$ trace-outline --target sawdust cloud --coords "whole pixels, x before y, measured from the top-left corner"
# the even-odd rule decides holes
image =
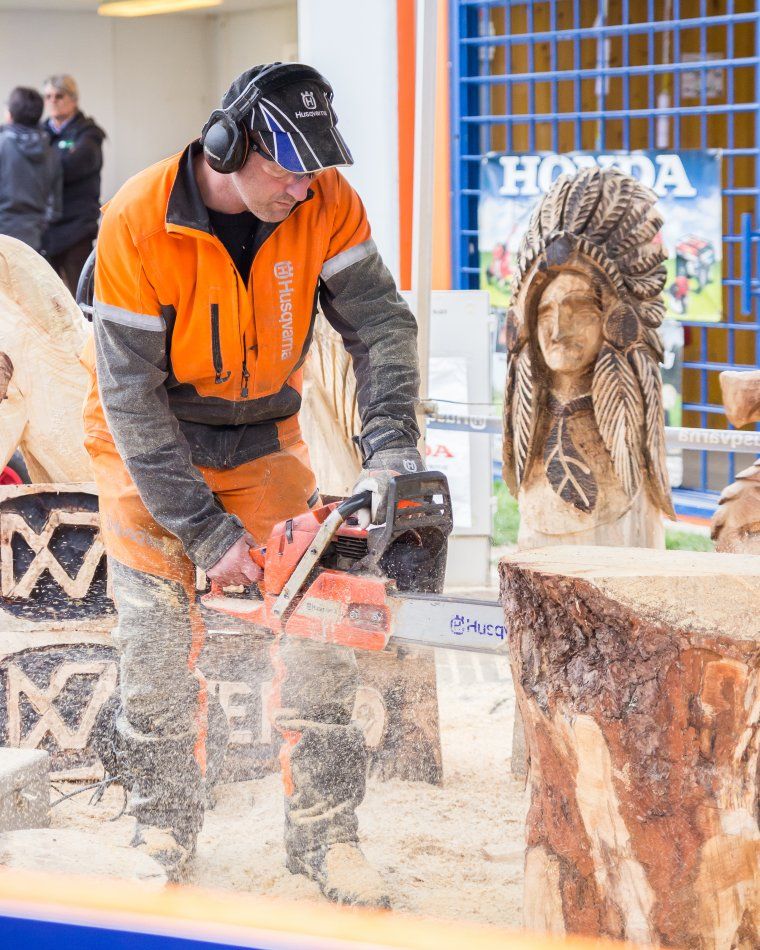
[[[516,928],[521,926],[525,807],[527,801],[523,783],[510,777],[509,762],[515,700],[506,660],[440,651],[437,658],[444,778],[441,788],[393,779],[386,782],[370,780],[365,801],[359,809],[360,835],[366,856],[387,879],[395,912]],[[190,884],[297,900],[323,901],[316,885],[284,868],[282,792],[279,775],[270,775],[261,779],[218,786],[215,807],[206,813]],[[103,842],[128,845],[135,824],[127,815],[108,821],[122,810],[123,790],[112,785],[98,805],[89,805],[89,795],[76,796],[52,810],[53,827],[75,829],[98,835]]]

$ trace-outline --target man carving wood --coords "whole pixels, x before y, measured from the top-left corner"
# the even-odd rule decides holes
[[[373,492],[372,512],[380,511],[391,473],[421,470],[415,409],[418,387],[416,324],[377,252],[360,199],[336,169],[354,161],[336,126],[332,87],[316,70],[301,64],[277,63],[248,70],[236,80],[206,125],[200,141],[129,180],[104,211],[95,272],[94,347],[85,355],[93,376],[84,418],[87,443],[93,461],[120,625],[122,713],[118,722],[133,780],[129,808],[138,825],[135,843],[161,857],[172,878],[184,875],[202,821],[203,713],[204,685],[195,673],[203,633],[194,599],[194,564],[222,585],[249,584],[262,576],[248,553],[255,543],[264,544],[274,524],[319,504],[319,493],[299,427],[301,368],[310,344],[317,300],[351,352],[357,377],[364,478]],[[356,658],[346,648],[284,636],[276,644],[273,720],[283,738],[281,761],[286,797],[287,867],[316,881],[325,895],[339,902],[386,906],[388,890],[358,849],[356,808],[364,796],[366,752],[360,729],[350,721],[357,688]]]

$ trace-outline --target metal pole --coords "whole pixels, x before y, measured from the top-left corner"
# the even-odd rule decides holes
[[[437,29],[438,0],[417,0],[416,9],[415,112],[413,227],[412,289],[415,295],[418,330],[418,348],[420,367],[420,394],[422,402],[428,397],[429,351],[432,279],[432,246],[434,190],[434,146],[435,120]],[[425,416],[421,410],[418,415],[421,432],[420,442],[423,447],[425,438]]]

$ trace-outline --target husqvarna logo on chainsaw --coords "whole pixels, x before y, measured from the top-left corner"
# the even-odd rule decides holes
[[[317,105],[315,97],[313,91],[302,91],[301,96],[304,107],[308,110],[315,110]]]
[[[293,316],[292,312],[293,278],[294,269],[292,261],[275,262],[274,269],[278,294],[279,312],[278,320],[281,330],[281,360],[285,361],[291,358],[293,350]]]

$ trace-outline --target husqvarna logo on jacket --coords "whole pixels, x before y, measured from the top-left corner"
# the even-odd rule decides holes
[[[293,317],[292,308],[293,286],[293,276],[294,270],[292,260],[275,262],[273,269],[277,285],[279,308],[279,322],[281,330],[281,360],[285,361],[291,358],[293,350]]]

